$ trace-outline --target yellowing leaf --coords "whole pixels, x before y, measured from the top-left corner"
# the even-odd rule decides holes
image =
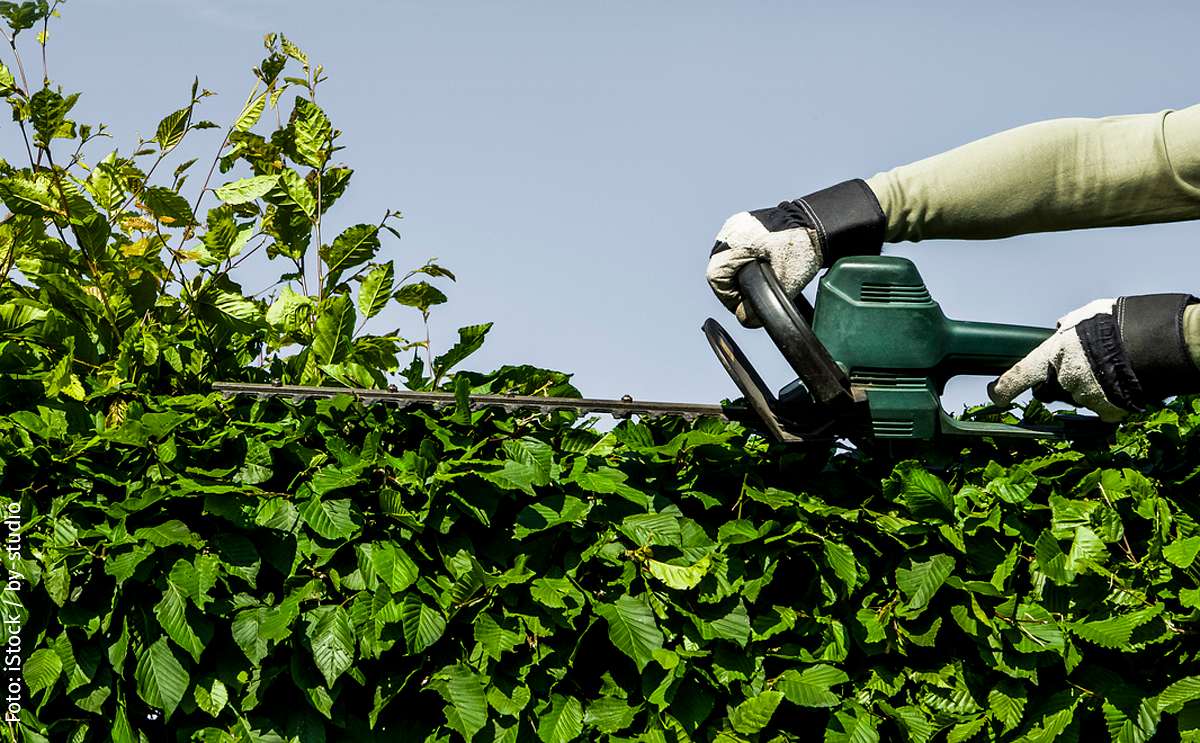
[[[707,555],[700,560],[689,566],[679,566],[651,559],[646,562],[651,574],[669,587],[681,590],[689,590],[695,588],[707,573],[712,559]]]

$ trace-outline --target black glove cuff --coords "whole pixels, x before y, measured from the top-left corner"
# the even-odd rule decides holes
[[[1186,306],[1200,301],[1192,295],[1172,293],[1119,297],[1115,310],[1123,346],[1146,399],[1159,400],[1172,395],[1185,394],[1200,391],[1200,373],[1192,359],[1185,341],[1183,319]]]
[[[841,258],[852,255],[879,255],[884,241],[886,218],[875,195],[863,179],[853,179],[810,194],[792,202],[804,210],[811,220],[820,238],[824,267],[828,267]]]
[[[1101,313],[1082,321],[1074,327],[1091,370],[1107,399],[1121,409],[1138,412],[1144,410],[1146,403],[1155,399],[1145,393],[1134,370],[1121,337],[1121,330],[1113,314]]]

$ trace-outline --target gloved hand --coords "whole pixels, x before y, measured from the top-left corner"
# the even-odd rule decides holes
[[[885,219],[876,197],[863,180],[851,180],[775,207],[737,213],[728,219],[717,235],[706,273],[708,281],[717,297],[745,325],[753,327],[758,324],[748,307],[742,304],[736,278],[738,271],[747,264],[759,259],[768,260],[788,295],[794,299],[820,269],[847,255],[879,254],[883,240]]]
[[[1148,403],[1196,389],[1200,375],[1184,341],[1183,322],[1185,307],[1199,300],[1187,294],[1160,294],[1096,300],[1059,318],[1056,332],[990,385],[989,394],[995,404],[1006,404],[1031,387],[1036,398],[1046,401],[1070,396],[1076,403],[1097,412],[1106,421],[1118,421],[1130,412],[1143,410]]]

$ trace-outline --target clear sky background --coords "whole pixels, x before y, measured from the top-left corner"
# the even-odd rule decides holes
[[[328,70],[320,101],[344,133],[342,158],[357,171],[350,192],[329,219],[340,224],[374,220],[388,207],[403,210],[402,241],[386,243],[400,266],[435,256],[459,275],[447,305],[434,311],[434,347],[445,350],[459,325],[495,320],[489,340],[467,365],[482,370],[506,363],[531,363],[575,373],[575,384],[587,395],[709,402],[737,395],[699,331],[710,314],[734,331],[738,324],[712,297],[702,275],[715,234],[725,217],[924,157],[999,130],[1046,118],[1155,111],[1200,102],[1194,43],[1200,7],[1193,2],[858,2],[316,2],[300,0],[71,0],[50,32],[51,75],[69,90],[84,90],[75,119],[106,122],[126,153],[137,135],[151,136],[159,117],[183,104],[193,75],[220,96],[205,101],[200,115],[225,124],[234,117],[253,81],[249,69],[262,58],[261,35],[282,30]],[[915,259],[934,295],[951,317],[1041,325],[1094,298],[1152,291],[1200,291],[1200,223],[1029,236],[993,242],[930,242],[887,249]],[[791,378],[763,333],[737,329],[734,335],[774,387]],[[982,385],[959,384],[947,396],[948,407],[982,401]],[[0,156],[20,161],[14,129],[0,126]],[[419,321],[406,313],[386,320],[417,337]],[[219,134],[198,151],[215,150]]]

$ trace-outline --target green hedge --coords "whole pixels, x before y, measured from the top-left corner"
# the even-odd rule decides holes
[[[1183,402],[1125,428],[1112,448],[998,447],[985,439],[960,450],[923,450],[924,463],[771,447],[733,423],[626,422],[605,434],[572,425],[571,417],[517,418],[488,411],[422,411],[358,405],[348,398],[292,405],[279,400],[228,403],[215,396],[161,397],[130,403],[118,425],[105,425],[81,403],[45,405],[0,417],[5,492],[25,493],[28,591],[26,637],[38,640],[24,668],[32,701],[24,722],[49,740],[151,739],[254,740],[829,740],[1148,740],[1157,732],[1191,731],[1200,717],[1200,676],[1193,676],[1199,542],[1193,491],[1197,413]],[[563,376],[524,367],[459,377],[475,391],[565,391]]]

